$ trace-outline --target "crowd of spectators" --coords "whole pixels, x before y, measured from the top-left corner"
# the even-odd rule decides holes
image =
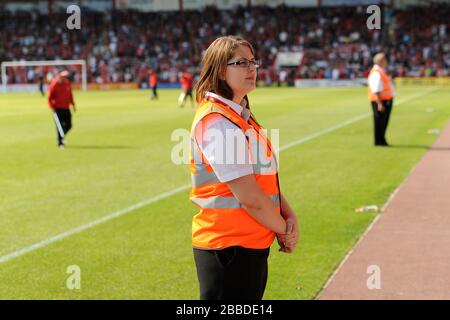
[[[367,76],[375,52],[382,51],[386,52],[390,61],[390,72],[395,76],[410,76],[419,77],[450,76],[450,5],[416,7],[400,10],[384,8],[381,29],[369,30],[366,24],[368,16],[365,7],[350,7],[292,8],[281,6],[276,8],[262,7],[238,8],[222,11],[210,7],[200,11],[166,12],[152,13],[132,11],[120,11],[103,13],[82,11],[80,29],[68,30],[66,26],[67,13],[43,15],[32,12],[0,13],[0,61],[75,59],[86,59],[88,81],[100,83],[115,82],[146,82],[150,69],[157,70],[160,82],[173,83],[178,81],[178,75],[182,70],[198,74],[202,53],[216,37],[230,34],[241,35],[254,44],[262,65],[259,71],[259,79],[268,85],[275,82],[292,82],[298,78],[353,79]],[[8,82],[13,83],[35,83],[43,69],[18,67],[8,69]],[[304,55],[301,65],[294,68],[274,68],[277,52],[301,51]]]

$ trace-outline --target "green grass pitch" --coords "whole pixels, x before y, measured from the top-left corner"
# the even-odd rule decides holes
[[[171,133],[178,128],[190,128],[193,112],[189,105],[184,109],[176,108],[179,90],[159,90],[160,101],[149,101],[150,91],[74,92],[79,111],[73,117],[74,127],[67,137],[67,148],[63,150],[56,148],[55,128],[45,99],[38,94],[0,94],[0,258],[133,205],[191,183],[187,165],[176,165],[171,162]],[[269,278],[264,299],[313,299],[338,265],[375,217],[374,213],[355,213],[354,208],[369,204],[383,205],[437,137],[426,132],[431,128],[445,128],[450,117],[450,90],[444,88],[406,87],[398,89],[397,101],[407,101],[394,107],[388,132],[388,140],[394,148],[375,148],[372,144],[372,118],[368,117],[327,133],[326,130],[370,111],[365,88],[321,88],[307,89],[285,88],[259,88],[250,95],[252,109],[258,120],[264,127],[280,129],[280,146],[322,132],[317,137],[284,150],[280,155],[280,175],[281,189],[299,216],[301,227],[301,240],[295,254],[278,253],[275,243],[269,261]],[[188,189],[178,192],[116,218],[22,255],[0,263],[0,299],[198,299],[198,288],[190,240],[191,220],[197,209],[188,199]],[[67,289],[67,267],[78,265],[81,271],[81,289]]]

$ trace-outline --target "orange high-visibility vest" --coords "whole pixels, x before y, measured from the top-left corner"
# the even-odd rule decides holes
[[[251,117],[246,121],[230,107],[217,100],[210,101],[204,100],[197,109],[193,122],[191,130],[190,159],[190,167],[193,187],[189,198],[201,209],[193,218],[192,229],[192,243],[194,247],[202,249],[219,249],[234,246],[241,246],[246,248],[261,249],[270,247],[275,237],[275,233],[259,223],[245,210],[226,184],[219,181],[211,166],[203,155],[195,139],[196,126],[203,124],[201,120],[209,114],[217,113],[228,119],[244,132],[247,138],[254,174],[257,182],[262,191],[270,198],[280,214],[280,195],[278,181],[277,163],[269,140],[255,120]]]
[[[369,74],[369,78],[373,72],[379,72],[383,86],[382,90],[383,91],[379,92],[381,96],[381,100],[389,100],[393,98],[393,94],[391,86],[391,80],[390,78],[382,68],[377,65],[374,65]],[[370,84],[368,87],[368,97],[369,101],[377,101],[377,99],[376,94],[371,91]]]

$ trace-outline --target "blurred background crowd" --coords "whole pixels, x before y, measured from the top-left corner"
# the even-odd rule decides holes
[[[218,10],[211,6],[201,10],[171,12],[141,12],[132,10],[108,12],[82,12],[81,30],[69,30],[65,27],[68,14],[63,13],[41,14],[34,12],[0,12],[0,61],[75,59],[86,59],[88,82],[104,83],[113,82],[146,82],[150,70],[157,70],[160,83],[176,83],[180,72],[185,71],[198,75],[202,53],[213,40],[222,35],[241,35],[254,44],[262,64],[259,70],[259,80],[266,85],[279,82],[292,83],[296,79],[350,79],[366,77],[371,66],[373,53],[385,50],[390,61],[389,70],[393,76],[425,77],[450,75],[450,5],[437,4],[424,7],[411,7],[400,10],[383,7],[382,30],[369,30],[366,25],[367,18],[366,7],[328,7],[300,8],[281,6],[274,8],[264,6],[248,7],[239,7],[229,10]],[[36,68],[21,68],[8,69],[8,83],[34,83],[40,75]],[[302,64],[295,68],[275,68],[274,63],[278,52],[303,52]]]

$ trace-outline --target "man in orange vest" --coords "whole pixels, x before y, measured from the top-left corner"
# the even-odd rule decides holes
[[[151,100],[158,99],[157,90],[157,85],[158,81],[157,74],[156,70],[151,70],[149,73],[149,84],[152,90],[152,93]]]
[[[389,146],[385,138],[385,135],[389,120],[393,102],[394,94],[394,87],[391,79],[385,70],[388,64],[387,58],[384,53],[377,53],[373,58],[374,65],[369,74],[368,79],[368,97],[371,104],[374,116],[374,142],[375,146]]]

